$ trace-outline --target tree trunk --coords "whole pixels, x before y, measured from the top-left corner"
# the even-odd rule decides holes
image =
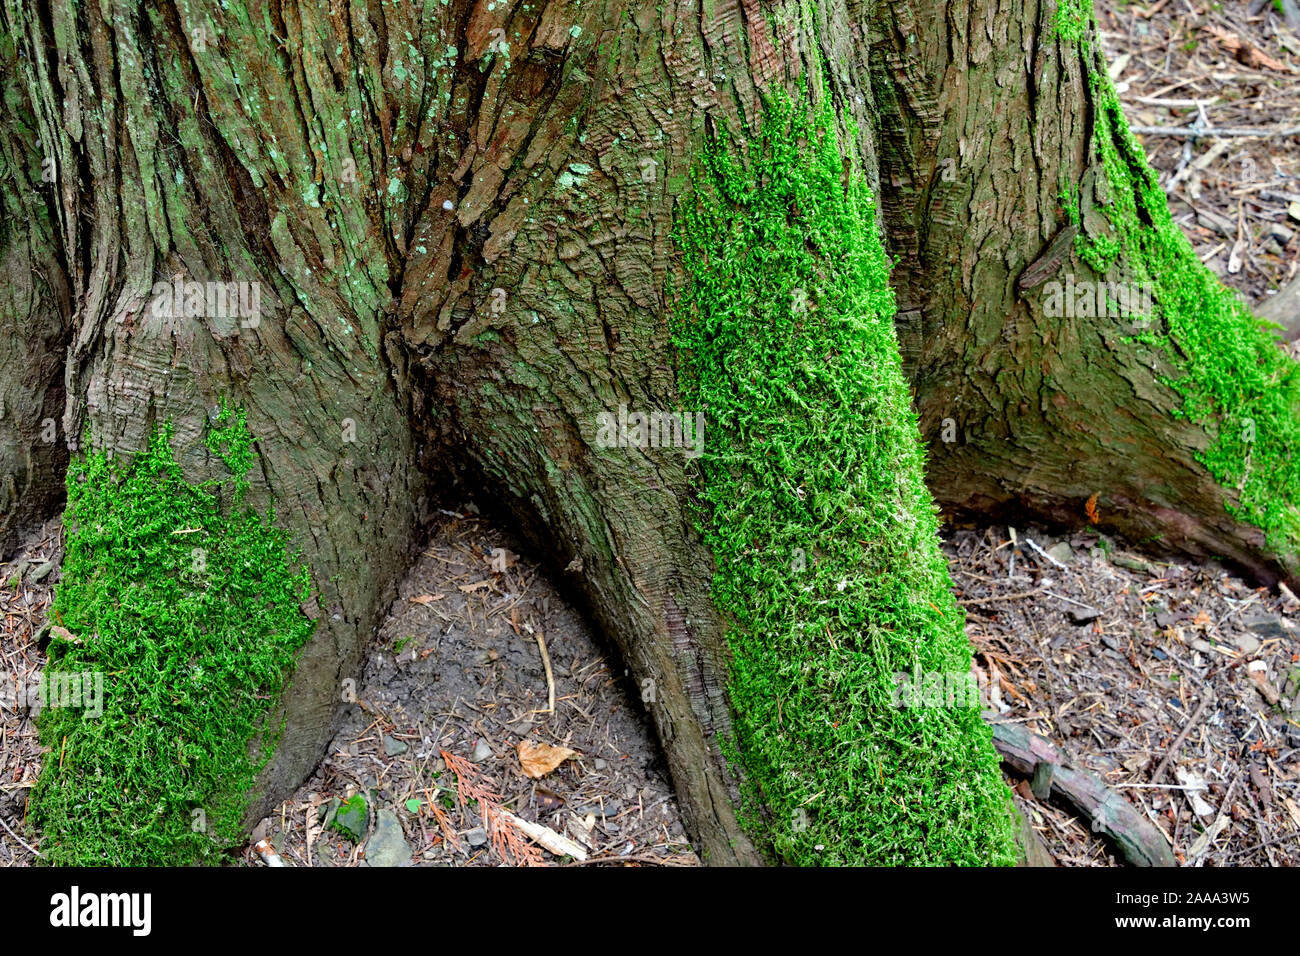
[[[1259,530],[1224,511],[1233,499],[1195,457],[1210,445],[1209,427],[1172,416],[1180,394],[1152,377],[1152,353],[1122,345],[1123,322],[1049,319],[1022,277],[1067,222],[1058,196],[1071,184],[1083,190],[1082,230],[1094,229],[1104,176],[1093,140],[1104,91],[1089,83],[1097,55],[1050,31],[1051,5],[950,7],[944,0],[759,5],[753,2],[589,3],[462,0],[423,5],[253,3],[156,5],[5,2],[5,100],[21,121],[5,127],[3,255],[17,281],[0,305],[0,326],[30,362],[7,362],[0,377],[4,514],[0,540],[57,509],[60,471],[85,440],[127,457],[143,447],[153,426],[171,420],[186,477],[200,481],[219,467],[198,437],[223,396],[246,409],[259,460],[252,493],[304,547],[319,594],[319,625],[283,696],[287,729],[250,812],[251,819],[307,776],[328,741],[333,711],[435,501],[451,479],[487,488],[572,584],[639,682],[654,681],[652,713],[692,833],[710,864],[757,863],[764,857],[737,819],[739,781],[722,748],[732,735],[727,627],[709,587],[713,559],[695,531],[687,460],[599,454],[590,431],[598,410],[680,408],[668,317],[685,276],[672,229],[702,146],[722,123],[743,133],[761,125],[762,97],[820,72],[846,151],[881,198],[883,232],[894,256],[900,344],[931,453],[930,489],[950,510],[1081,523],[1094,493],[1103,526],[1193,552],[1215,551],[1274,577],[1295,567]],[[184,281],[256,284],[259,313],[190,317],[153,306],[177,275]],[[58,442],[40,444],[40,422],[58,418]],[[1086,268],[1070,246],[1057,270]],[[942,441],[944,419],[954,419],[960,441]]]
[[[881,166],[887,242],[894,255],[900,344],[931,455],[926,476],[935,498],[957,518],[1045,521],[1069,529],[1091,524],[1162,551],[1225,558],[1268,583],[1297,574],[1295,520],[1264,518],[1270,507],[1294,515],[1295,392],[1291,368],[1239,303],[1201,268],[1173,223],[1140,148],[1129,138],[1090,25],[1090,6],[1035,2],[1011,15],[996,1],[958,7],[941,0],[888,4],[896,28],[864,33],[864,50],[883,109]],[[1069,282],[1077,288],[1117,281],[1153,298],[1150,308],[1110,308],[1107,316],[1050,308],[1049,285]],[[1192,367],[1209,373],[1218,349],[1228,356],[1218,374],[1232,385],[1211,398],[1207,415],[1183,417],[1185,390],[1170,385]],[[1121,247],[1113,258],[1094,254],[1108,242]]]

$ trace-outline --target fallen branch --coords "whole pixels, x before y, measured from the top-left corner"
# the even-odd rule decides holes
[[[503,818],[550,852],[558,856],[568,856],[579,862],[587,861],[587,854],[584,848],[576,842],[546,826],[527,821],[506,810],[501,810],[500,814]]]
[[[1224,128],[1193,126],[1189,127],[1130,126],[1130,131],[1137,135],[1171,136],[1189,138],[1238,137],[1270,138],[1300,135],[1300,126],[1273,130],[1254,128]]]
[[[1116,792],[1108,788],[1094,774],[1069,766],[1069,760],[1050,741],[1015,724],[995,722],[992,726],[994,744],[1006,764],[1018,773],[1031,777],[1037,773],[1041,782],[1045,774],[1038,772],[1039,765],[1045,763],[1053,765],[1048,794],[1058,797],[1091,823],[1092,831],[1104,834],[1114,842],[1125,859],[1132,865],[1146,867],[1173,867],[1175,860],[1165,835]]]

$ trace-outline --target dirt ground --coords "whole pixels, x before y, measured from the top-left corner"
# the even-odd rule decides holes
[[[334,866],[364,862],[368,851],[325,826],[331,799],[372,794],[371,807],[394,812],[409,846],[396,852],[418,865],[500,865],[502,855],[491,851],[481,806],[466,797],[466,777],[499,793],[498,806],[576,840],[589,854],[587,864],[603,860],[699,865],[685,836],[666,770],[634,687],[579,614],[565,603],[538,565],[516,555],[516,541],[470,514],[447,516],[403,584],[356,684],[356,703],[345,708],[343,723],[317,773],[262,828],[288,863]],[[538,779],[525,775],[518,748],[529,743],[568,748],[577,753]],[[445,754],[466,761],[473,773],[460,775],[448,767]],[[528,862],[507,851],[509,862]]]
[[[1300,52],[1300,16],[1294,0],[1285,0],[1289,14],[1278,13],[1270,0],[1213,3],[1190,0],[1155,0],[1146,4],[1112,2],[1096,4],[1101,43],[1130,127],[1136,132],[1169,197],[1171,212],[1205,264],[1258,308],[1300,273]]]
[[[575,857],[542,850],[503,824],[502,810],[572,840],[590,865],[699,865],[685,836],[662,761],[630,680],[536,564],[519,555],[509,534],[467,513],[446,516],[401,587],[343,710],[337,734],[316,773],[256,829],[286,866],[571,864]],[[1036,528],[949,531],[945,546],[981,677],[997,679],[1001,702],[986,714],[991,721],[1016,721],[1048,739],[1126,798],[1163,832],[1183,865],[1294,865],[1300,860],[1300,602],[1252,587],[1221,567],[1154,561],[1094,533],[1055,538]],[[61,556],[56,520],[0,569],[0,679],[32,683],[45,660],[39,639]],[[30,711],[5,705],[0,714],[0,865],[29,865],[40,838],[26,823],[26,801],[42,762]],[[1116,851],[1067,808],[1034,799],[1025,781],[1008,774],[1019,805],[1059,866],[1118,866]],[[518,748],[525,743],[574,751],[539,778],[526,775]],[[349,836],[333,823],[359,793],[366,802]],[[263,865],[251,842],[236,863]]]
[[[998,528],[954,531],[944,546],[979,668],[987,679],[998,678],[1002,702],[987,718],[1026,724],[1126,798],[1164,833],[1182,865],[1294,865],[1300,862],[1300,726],[1295,717],[1300,690],[1300,603],[1252,587],[1219,566],[1157,562],[1129,552],[1112,540],[1086,532],[1058,540],[1036,529]],[[1017,802],[1060,865],[1117,865],[1115,852],[1072,813],[1033,798],[1028,782],[1011,777]]]

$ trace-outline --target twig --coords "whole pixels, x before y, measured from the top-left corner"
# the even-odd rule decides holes
[[[264,839],[257,842],[254,849],[269,868],[281,868],[285,867],[285,863],[267,840]]]
[[[1171,136],[1190,138],[1239,137],[1272,138],[1300,135],[1300,127],[1272,130],[1252,128],[1218,128],[1195,125],[1191,127],[1130,126],[1130,131],[1137,135]]]
[[[1167,769],[1169,763],[1213,699],[1212,693],[1207,693],[1198,707],[1187,722],[1161,761],[1152,777],[1152,783],[1158,783]]]
[[[33,848],[19,837],[9,826],[1,816],[0,818],[0,825],[21,845],[38,858],[42,858],[42,854]]]
[[[667,859],[653,856],[630,854],[626,856],[611,856],[591,857],[581,861],[575,861],[564,865],[567,866],[579,866],[606,863],[621,863],[630,862],[649,863],[667,866],[680,865],[671,862]]]
[[[535,637],[540,650],[548,685],[548,704],[547,713],[555,713],[555,687],[551,663],[542,631],[538,630]]]
[[[959,599],[959,603],[981,604],[996,601],[1017,600],[1036,595],[1043,592],[1043,588],[1034,588],[1036,589],[1011,594],[986,596],[984,597],[963,596]]]
[[[501,816],[507,821],[550,852],[558,856],[568,856],[579,861],[587,860],[586,850],[571,839],[546,826],[525,820],[505,810],[500,810]]]
[[[1062,570],[1067,570],[1067,566],[1051,556],[1036,543],[1033,539],[1026,536],[1026,542],[1036,551],[1054,565]]]

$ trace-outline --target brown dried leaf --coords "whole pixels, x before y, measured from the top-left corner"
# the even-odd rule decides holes
[[[426,605],[432,602],[444,599],[445,595],[440,593],[438,594],[422,594],[410,598],[410,602],[415,604]]]
[[[524,774],[529,777],[538,779],[553,771],[563,762],[578,753],[566,747],[528,741],[524,739],[518,746],[517,751]]]
[[[50,629],[50,633],[52,637],[77,645],[81,646],[84,642],[66,628],[58,625],[53,625]]]
[[[1289,73],[1294,72],[1289,66],[1270,57],[1248,42],[1241,39],[1237,34],[1211,25],[1200,28],[1215,38],[1219,45],[1244,65],[1257,70],[1271,70],[1276,72]]]

